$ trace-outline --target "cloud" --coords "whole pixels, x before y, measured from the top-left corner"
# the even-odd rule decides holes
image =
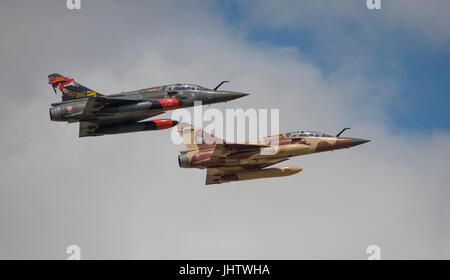
[[[450,24],[450,20],[447,15],[450,10],[450,2],[443,0],[433,0],[424,2],[419,0],[403,0],[381,1],[381,10],[369,10],[366,6],[366,1],[362,0],[335,1],[331,0],[315,1],[295,1],[291,0],[275,1],[260,0],[251,2],[242,2],[237,4],[244,12],[245,18],[250,20],[243,24],[249,26],[256,24],[272,28],[296,28],[300,26],[313,28],[317,31],[325,32],[325,36],[341,36],[348,32],[365,39],[372,36],[378,38],[384,35],[392,36],[394,34],[413,36],[414,40],[419,44],[423,40],[431,41],[435,44],[440,43],[444,48],[450,41],[450,31],[446,27]]]
[[[2,131],[0,171],[0,220],[3,230],[0,239],[0,258],[66,258],[65,248],[71,244],[80,245],[82,258],[240,258],[366,258],[365,249],[372,244],[380,245],[383,258],[448,258],[450,253],[448,197],[449,133],[441,132],[429,135],[416,131],[401,134],[388,128],[389,118],[383,115],[389,98],[374,97],[372,92],[385,91],[395,94],[399,85],[394,80],[384,84],[372,82],[370,77],[349,72],[335,72],[325,76],[324,70],[303,58],[296,49],[260,45],[244,40],[238,27],[228,26],[214,7],[204,6],[203,2],[138,1],[133,4],[107,1],[82,2],[82,11],[69,11],[58,1],[34,3],[11,1],[2,3],[0,14],[0,57],[3,62],[1,80],[4,100],[1,104],[0,127]],[[50,123],[47,109],[56,99],[46,81],[46,75],[55,72],[73,76],[81,83],[105,94],[175,82],[193,82],[209,87],[226,78],[232,81],[226,88],[252,92],[251,96],[227,104],[227,108],[280,108],[281,130],[314,129],[335,133],[345,126],[352,126],[351,136],[370,138],[372,143],[348,150],[294,158],[288,164],[304,167],[300,174],[285,178],[232,183],[208,188],[204,186],[204,171],[178,168],[177,155],[182,147],[171,144],[169,131],[78,139],[78,125]],[[225,104],[214,106],[224,110]]]

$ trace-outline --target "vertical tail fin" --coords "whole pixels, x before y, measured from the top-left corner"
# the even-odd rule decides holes
[[[208,146],[225,143],[225,140],[222,139],[202,130],[202,129],[185,122],[178,123],[178,130],[179,134],[182,138],[188,150],[196,149]]]
[[[74,81],[74,79],[66,77],[56,73],[55,73],[48,76],[49,82],[56,94],[60,93],[62,97],[62,101],[73,100],[82,98],[86,98],[98,96],[103,96],[97,92],[90,89]]]

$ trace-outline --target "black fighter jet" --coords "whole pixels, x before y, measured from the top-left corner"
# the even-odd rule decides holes
[[[201,101],[203,105],[229,101],[248,95],[247,93],[217,90],[220,86],[229,81],[223,81],[213,89],[191,84],[173,84],[110,95],[103,95],[84,86],[67,77],[55,73],[48,76],[49,82],[56,94],[60,93],[63,101],[51,104],[50,117],[51,121],[79,122],[79,137],[92,136],[99,136],[107,134],[116,134],[143,131],[167,129],[178,124],[176,120],[164,119],[145,120],[170,110],[194,106],[194,102]]]

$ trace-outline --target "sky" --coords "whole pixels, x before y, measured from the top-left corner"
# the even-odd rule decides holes
[[[81,258],[93,259],[367,259],[366,248],[374,244],[381,248],[381,257],[387,259],[441,259],[450,257],[449,158],[449,111],[446,105],[449,98],[445,76],[449,71],[449,1],[382,0],[381,10],[368,10],[364,1],[174,1],[81,1],[81,10],[68,10],[64,1],[39,1],[7,0],[0,3],[0,80],[3,100],[0,104],[0,127],[2,134],[0,149],[0,259],[67,259],[66,248],[73,243],[81,248]],[[230,183],[209,187],[204,187],[205,171],[178,168],[177,155],[184,147],[170,142],[170,130],[78,139],[78,125],[50,122],[48,114],[49,104],[59,101],[48,84],[47,75],[55,72],[72,77],[84,85],[103,94],[108,94],[177,82],[190,82],[212,88],[221,80],[231,80],[222,88],[252,93],[247,97],[224,104],[213,105],[214,108],[280,109],[280,131],[311,129],[333,134],[345,127],[351,127],[348,136],[372,139],[370,143],[351,149],[293,158],[287,164],[303,167],[303,172],[290,177]]]
[[[365,63],[363,71],[375,80],[388,80],[398,85],[396,97],[386,108],[391,120],[391,130],[423,130],[427,132],[449,128],[450,124],[449,110],[445,110],[445,104],[449,101],[447,77],[450,67],[450,58],[448,48],[448,32],[447,27],[450,22],[445,15],[450,11],[446,1],[433,1],[425,3],[421,1],[384,1],[382,10],[368,10],[364,1],[282,1],[282,3],[262,1],[221,1],[227,23],[245,29],[245,38],[255,43],[266,44],[273,46],[295,47],[323,71],[326,76],[349,66],[354,70],[355,57]],[[318,13],[332,20],[320,21],[310,18]],[[415,117],[418,111],[422,113],[422,118]],[[423,35],[418,37],[416,31]],[[336,50],[337,46],[345,47]]]

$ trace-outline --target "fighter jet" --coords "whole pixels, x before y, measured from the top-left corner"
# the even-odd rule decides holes
[[[55,93],[62,95],[62,102],[52,103],[49,111],[51,121],[70,122],[79,122],[79,137],[104,135],[166,129],[177,125],[178,121],[167,119],[158,119],[142,121],[161,114],[169,110],[194,106],[194,101],[201,101],[203,105],[230,101],[248,95],[248,93],[217,90],[220,86],[229,81],[223,81],[212,90],[198,85],[188,84],[170,84],[105,96],[82,85],[67,77],[55,73],[48,76],[49,82]]]
[[[188,149],[181,151],[178,157],[179,167],[184,168],[192,168],[207,169],[206,176],[206,185],[265,178],[289,176],[300,172],[303,168],[292,166],[266,168],[275,164],[288,160],[290,157],[334,150],[353,147],[371,141],[366,139],[343,137],[339,136],[348,128],[344,129],[334,137],[320,132],[307,131],[301,130],[257,139],[253,141],[247,141],[243,143],[230,143],[191,125],[183,122],[178,125],[178,131]]]

